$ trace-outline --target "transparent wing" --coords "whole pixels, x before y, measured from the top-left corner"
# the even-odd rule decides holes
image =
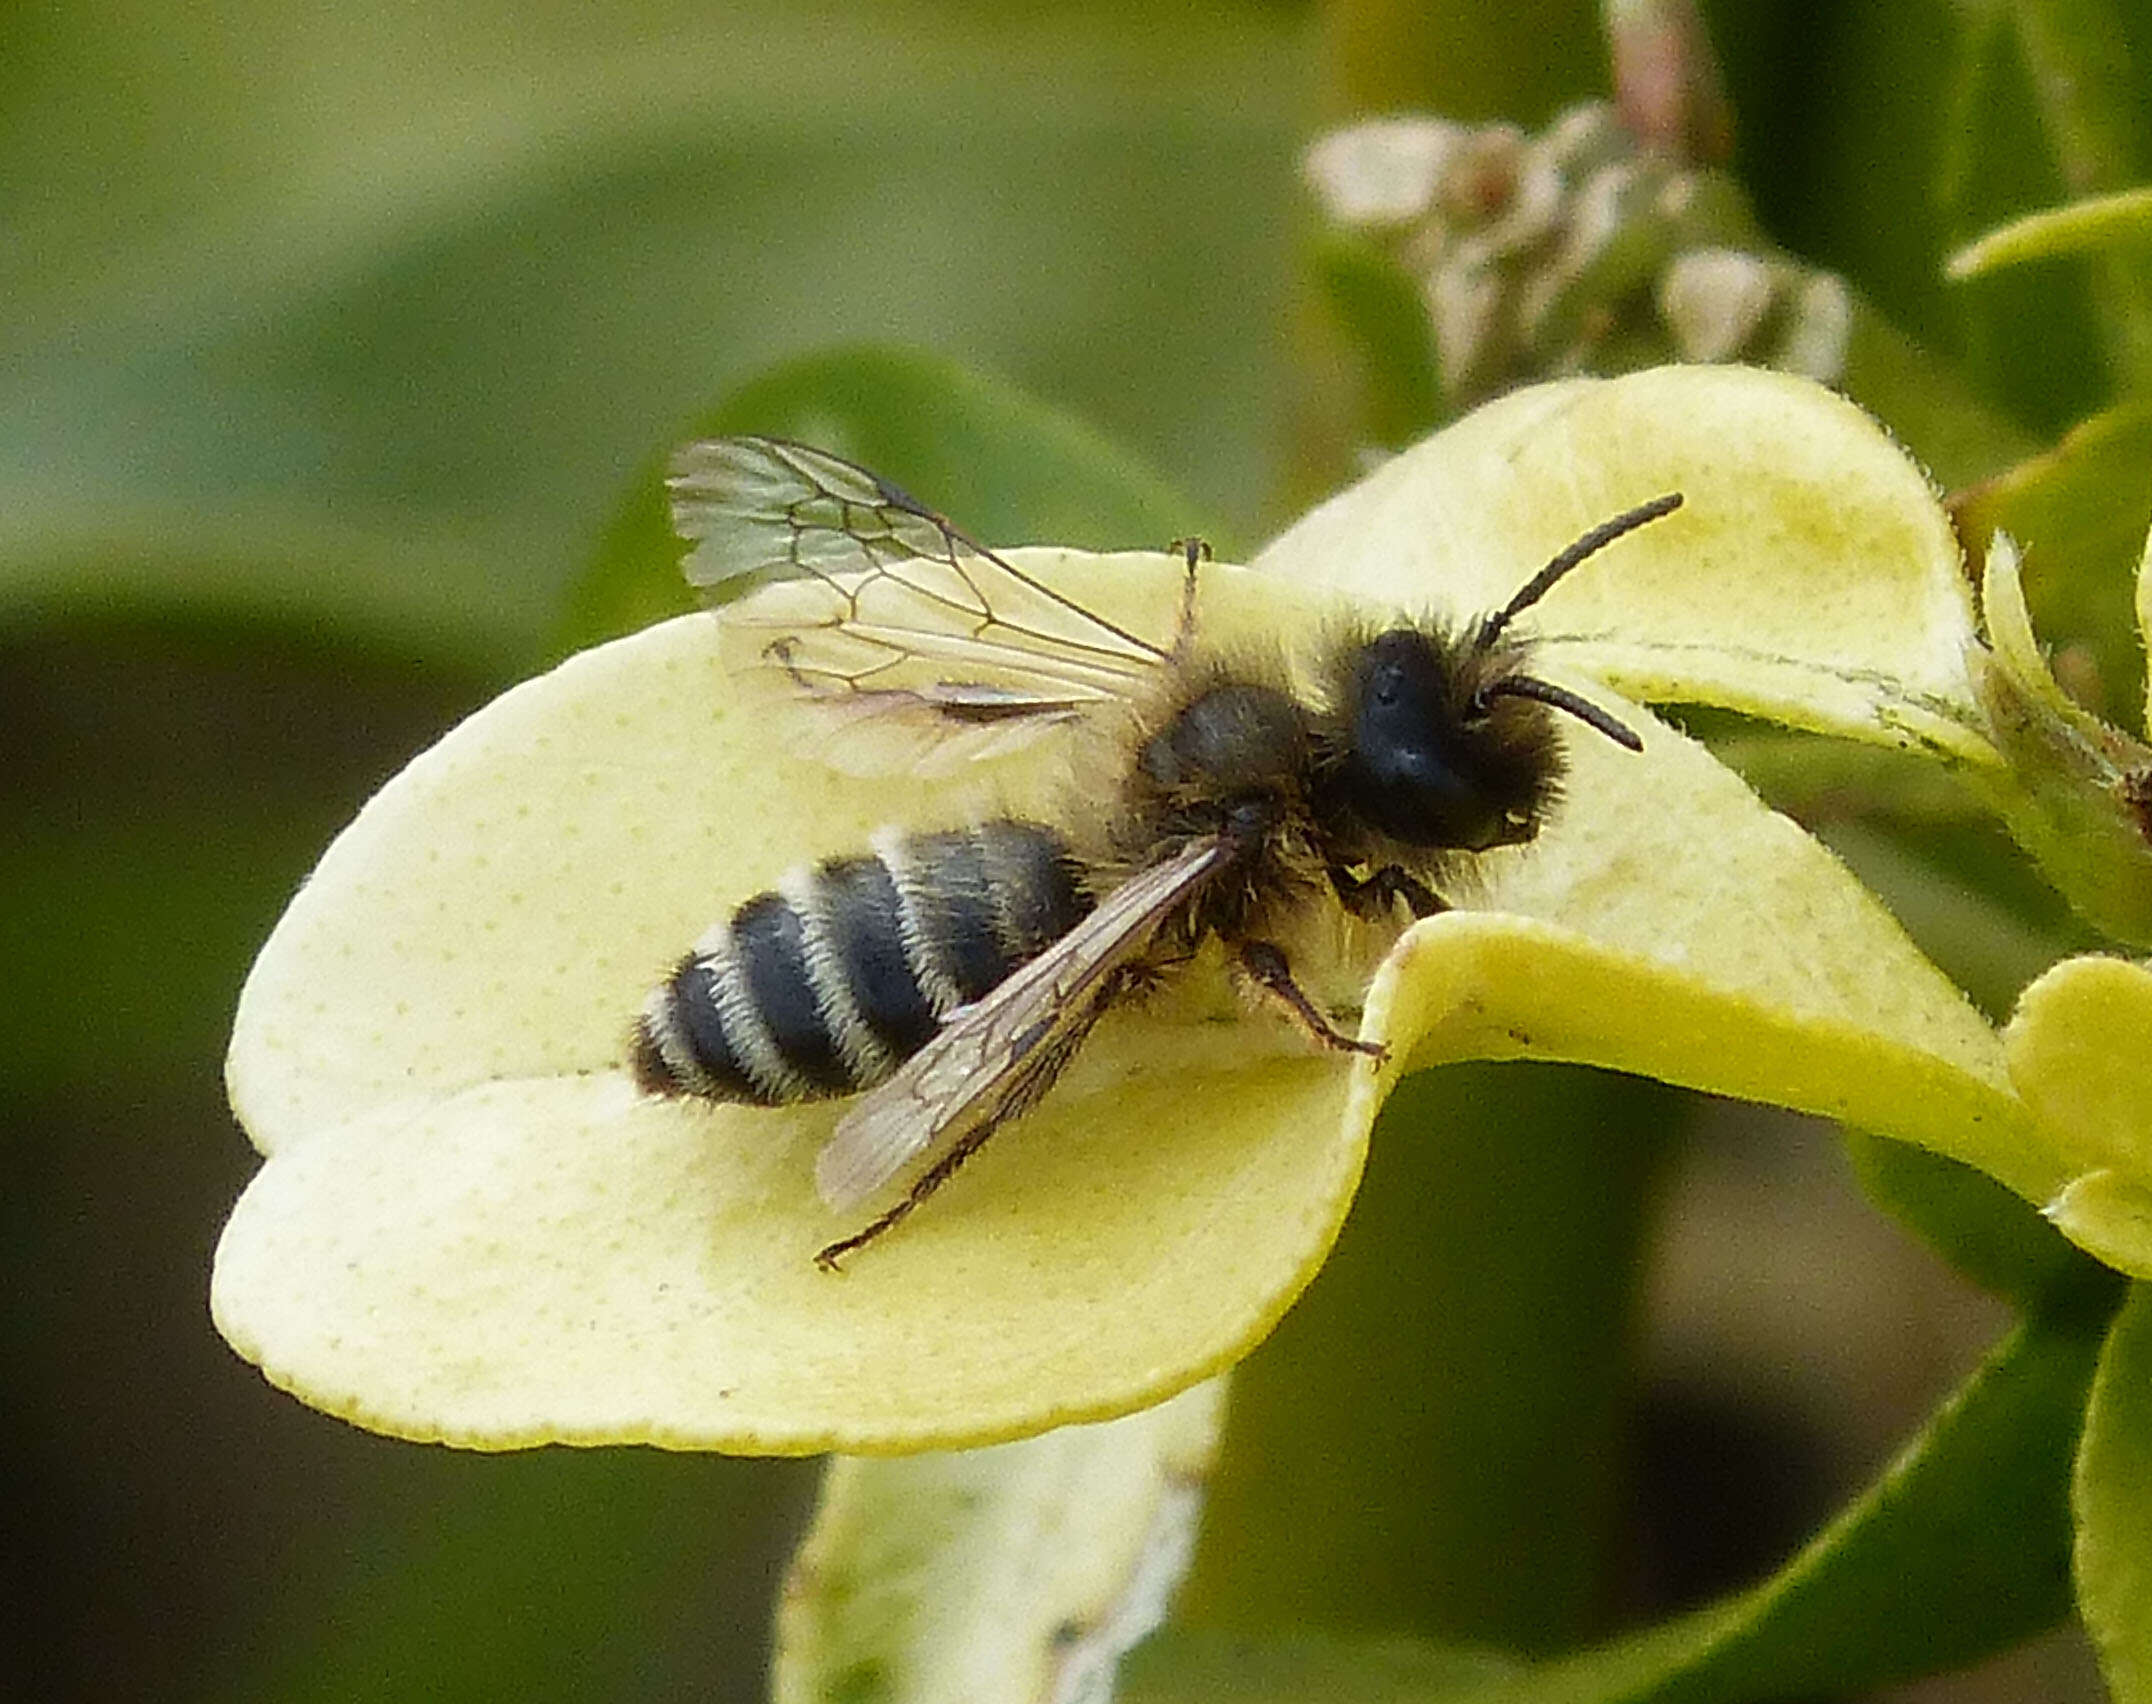
[[[1232,856],[1227,841],[1211,836],[1142,871],[1107,896],[1078,926],[975,1003],[953,1012],[941,1030],[891,1078],[866,1095],[842,1120],[816,1160],[817,1189],[827,1206],[842,1211],[858,1206],[913,1162],[977,1140],[1030,1106],[1050,1084],[1121,986],[1117,973],[1145,952],[1172,910],[1219,871]]]
[[[695,546],[683,563],[687,580],[710,594],[741,647],[741,665],[773,671],[793,690],[828,702],[850,726],[904,726],[920,752],[942,745],[961,756],[995,755],[1043,728],[1136,694],[1167,659],[1167,652],[1043,585],[878,475],[824,452],[768,437],[733,437],[690,444],[676,454],[670,481],[675,529]]]

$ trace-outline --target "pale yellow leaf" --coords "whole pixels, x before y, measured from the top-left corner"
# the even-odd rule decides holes
[[[1190,1556],[1222,1413],[1224,1382],[1213,1380],[1145,1412],[992,1448],[890,1461],[839,1458],[826,1475],[813,1525],[793,1563],[779,1612],[772,1692],[777,1704],[869,1696],[888,1704],[1106,1704],[1118,1658],[1157,1624]]]
[[[1501,606],[1539,565],[1594,525],[1664,492],[1681,492],[1684,509],[1619,542],[1556,588],[1528,621],[1554,655],[1644,701],[1712,703],[1851,738],[1934,745],[1970,762],[1990,762],[1963,655],[1974,633],[1970,594],[1953,531],[1924,475],[1860,409],[1819,385],[1783,373],[1736,367],[1668,367],[1612,379],[1560,381],[1507,395],[1394,459],[1298,521],[1258,555],[1253,566],[1383,604],[1463,616]]]

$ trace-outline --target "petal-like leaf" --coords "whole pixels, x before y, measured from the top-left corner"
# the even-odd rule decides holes
[[[1412,1066],[1465,1057],[1565,1059],[1600,1064],[1702,1089],[1783,1104],[1900,1137],[1970,1162],[2037,1201],[2062,1173],[2009,1088],[1996,1035],[1826,850],[1762,804],[1698,746],[1655,728],[1641,761],[1585,743],[1574,748],[1576,808],[1494,884],[1496,910],[1460,910],[1419,923],[1386,962],[1368,997],[1367,1021]]]
[[[803,858],[859,847],[877,823],[949,822],[979,802],[901,782],[860,785],[773,760],[769,730],[722,668],[715,622],[690,616],[583,655],[496,701],[397,777],[333,846],[265,949],[244,993],[229,1066],[234,1104],[269,1159],[235,1212],[218,1255],[214,1310],[230,1341],[310,1402],[383,1430],[486,1446],[636,1439],[747,1451],[872,1453],[981,1444],[1146,1406],[1227,1365],[1260,1339],[1318,1266],[1349,1203],[1380,1094],[1405,1058],[1572,1057],[1828,1112],[1971,1159],[2038,1199],[2060,1181],[2009,1093],[1994,1035],[1833,860],[1688,741],[1651,723],[1641,757],[1580,732],[1568,804],[1532,846],[1485,857],[1480,905],[1421,925],[1374,987],[1368,1022],[1395,1050],[1383,1073],[1316,1056],[1272,1017],[1240,1018],[1202,966],[1150,1010],[1114,1014],[1046,1105],[996,1141],[923,1212],[839,1277],[812,1266],[833,1228],[809,1182],[834,1112],[641,1101],[621,1073],[626,1028],[646,989],[714,917]],[[1123,621],[1169,631],[1180,560],[1033,552],[1024,560]],[[1322,622],[1289,583],[1219,568],[1205,583],[1206,632],[1309,634]],[[1046,774],[1008,778],[1004,804],[1040,806],[1057,784]]]
[[[1851,738],[1933,745],[1974,762],[1990,762],[1963,655],[1974,632],[1969,592],[1950,525],[1922,474],[1856,407],[1809,381],[1757,369],[1691,367],[1545,385],[1509,395],[1392,460],[1294,525],[1258,555],[1254,566],[1392,605],[1437,605],[1456,615],[1499,607],[1540,563],[1597,523],[1667,490],[1684,493],[1684,511],[1635,534],[1555,588],[1531,618],[1552,653],[1644,701],[1712,703]]]
[[[815,1270],[812,1252],[844,1228],[815,1201],[811,1161],[836,1112],[642,1102],[621,1073],[627,1027],[646,990],[711,920],[802,858],[860,847],[877,824],[961,820],[979,801],[906,782],[860,783],[777,757],[765,722],[723,669],[716,622],[695,615],[585,654],[498,700],[409,767],[333,846],[265,949],[243,995],[228,1071],[235,1108],[270,1160],[238,1206],[220,1251],[213,1302],[231,1341],[314,1403],[381,1429],[483,1445],[640,1439],[770,1452],[955,1447],[1144,1406],[1227,1363],[1261,1335],[1320,1262],[1358,1176],[1361,1137],[1339,1117],[1352,1075],[1272,1021],[1216,1024],[1232,1007],[1213,978],[1195,977],[1183,1001],[1113,1017],[1047,1105],[992,1145],[913,1224],[839,1277]],[[1139,580],[1166,632],[1184,565],[1172,557],[1102,560],[1099,584]],[[1282,586],[1252,613],[1291,623]]]
[[[1224,1400],[1223,1382],[1210,1382],[1147,1411],[993,1448],[891,1461],[839,1458],[829,1469],[813,1526],[795,1558],[780,1609],[772,1694],[778,1704],[867,1696],[891,1704],[1059,1704],[1106,1704],[1119,1658],[1158,1623],[1190,1553]]]
[[[2005,1034],[2010,1070],[2019,1093],[2039,1120],[2050,1147],[2074,1175],[2068,1185],[2046,1204],[2048,1216],[2068,1237],[2107,1263],[2141,1278],[2152,1276],[2152,970],[2125,960],[2093,956],[2064,960],[2027,988]]]

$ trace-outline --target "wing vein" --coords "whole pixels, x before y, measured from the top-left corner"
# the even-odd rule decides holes
[[[1143,869],[1108,895],[1081,923],[975,1003],[950,1014],[941,1030],[891,1077],[860,1100],[839,1124],[816,1160],[817,1188],[826,1204],[839,1211],[858,1205],[910,1165],[973,1140],[1028,1106],[1045,1088],[1116,990],[1119,974],[1146,951],[1172,913],[1232,860],[1232,846],[1224,837],[1209,836],[1190,843],[1172,857]]]
[[[1027,717],[1042,731],[1103,702],[1132,697],[1170,660],[1170,653],[1033,577],[894,486],[840,458],[783,440],[741,437],[690,444],[676,456],[671,479],[675,528],[693,546],[683,566],[687,579],[712,596],[728,629],[763,641],[739,666],[761,676],[775,673],[814,701],[875,697],[874,721],[895,757],[885,763],[833,743],[817,753],[844,766],[890,768],[934,762],[937,747],[978,759],[1018,749]],[[978,707],[990,701],[1002,732],[992,743],[977,741]]]

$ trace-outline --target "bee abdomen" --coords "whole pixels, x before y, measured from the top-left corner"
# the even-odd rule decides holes
[[[645,1004],[633,1041],[633,1069],[645,1092],[769,1104],[857,1092],[878,1083],[929,1040],[951,1010],[980,998],[1082,920],[1094,901],[1062,837],[1038,824],[1002,818],[961,832],[881,836],[870,855],[826,861],[749,900],[703,938]]]

